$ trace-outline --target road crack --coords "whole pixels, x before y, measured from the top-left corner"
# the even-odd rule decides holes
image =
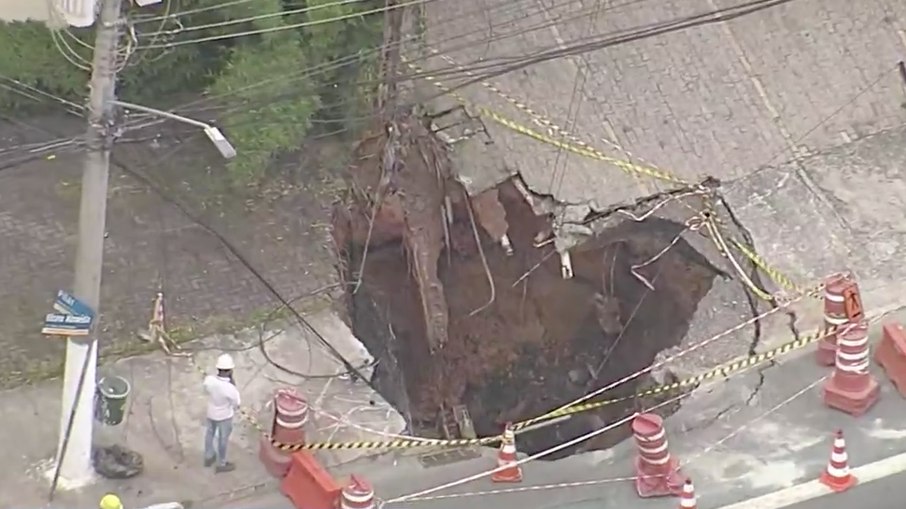
[[[733,224],[739,231],[745,243],[755,252],[753,236],[734,212],[723,196],[717,194],[717,198]],[[747,407],[753,404],[766,381],[765,370],[773,366],[775,361],[771,360],[769,365],[758,369],[758,379],[744,403]],[[762,338],[763,331],[760,319],[753,322],[753,336],[748,348],[748,356],[757,355],[757,350]],[[760,313],[758,302],[758,298],[747,285],[740,281],[752,317],[757,318]],[[760,288],[765,288],[756,264],[750,260],[745,260],[748,264],[748,277]],[[798,340],[798,332],[795,328],[795,314],[790,311],[786,312],[792,316],[791,327]],[[780,307],[773,297],[767,303],[773,309]]]

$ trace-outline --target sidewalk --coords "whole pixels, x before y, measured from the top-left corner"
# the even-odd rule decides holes
[[[194,343],[196,367],[189,359],[155,354],[132,358],[99,367],[99,376],[118,375],[128,379],[132,386],[125,423],[110,429],[96,428],[96,440],[117,442],[144,455],[144,473],[134,478],[116,482],[103,479],[84,489],[70,492],[59,488],[52,507],[83,507],[93,509],[104,492],[115,491],[128,507],[141,507],[159,502],[188,500],[199,501],[269,480],[257,457],[259,430],[247,420],[238,419],[231,440],[229,454],[238,467],[233,473],[217,474],[201,465],[205,400],[201,387],[202,369],[210,370],[221,351],[229,351],[236,361],[236,377],[243,399],[243,408],[255,416],[267,413],[272,394],[278,387],[295,386],[307,397],[313,408],[307,428],[312,441],[349,441],[378,438],[356,426],[384,433],[398,433],[405,427],[402,417],[363,382],[354,383],[341,378],[304,379],[282,372],[264,358],[259,348],[259,332],[251,330],[235,335],[210,337]],[[35,386],[20,388],[0,393],[0,411],[4,416],[2,428],[5,467],[0,474],[0,508],[45,506],[50,483],[45,476],[50,469],[58,438],[61,388],[59,379]],[[285,329],[265,332],[265,347],[273,360],[296,371],[319,376],[340,374],[346,370],[306,331],[287,325]],[[327,311],[308,317],[315,327],[355,366],[369,365],[371,357],[337,316]],[[338,466],[372,453],[368,450],[318,451],[317,455],[327,466]]]

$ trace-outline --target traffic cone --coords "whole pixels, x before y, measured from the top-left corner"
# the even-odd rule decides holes
[[[697,503],[693,484],[691,479],[687,479],[684,484],[682,490],[680,497],[680,502],[679,507],[682,509],[696,509]]]
[[[507,424],[503,435],[500,449],[498,455],[497,466],[502,469],[492,474],[491,478],[492,482],[497,482],[516,483],[521,482],[523,478],[521,466],[515,464],[517,460],[517,452],[515,444],[515,434],[510,424]]]
[[[836,434],[831,455],[826,469],[821,475],[819,479],[820,482],[835,492],[842,492],[852,487],[857,483],[857,479],[850,472],[848,464],[848,457],[845,448],[845,442],[842,431],[838,430]]]

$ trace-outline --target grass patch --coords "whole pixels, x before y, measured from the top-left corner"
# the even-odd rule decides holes
[[[240,318],[230,315],[215,315],[191,326],[175,326],[169,332],[174,341],[181,345],[210,336],[232,334],[258,326],[266,322],[273,324],[282,320],[292,320],[293,314],[285,308],[268,307],[256,310]],[[48,360],[29,366],[25,371],[12,371],[0,379],[0,387],[11,389],[23,385],[33,384],[58,378],[63,375],[65,358],[55,361]],[[111,348],[102,350],[99,359],[99,365],[108,364],[124,358],[153,353],[160,350],[157,344],[143,341],[135,335],[135,341],[118,344]],[[326,295],[318,295],[295,304],[295,309],[304,316],[325,310],[331,307],[333,301]]]

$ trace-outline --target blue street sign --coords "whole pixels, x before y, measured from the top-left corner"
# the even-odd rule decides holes
[[[48,335],[77,336],[88,336],[93,319],[91,316],[56,314],[52,313],[45,316],[44,325],[42,329],[42,333]]]
[[[59,290],[54,303],[53,308],[58,312],[63,314],[72,315],[94,317],[95,313],[93,309],[70,294],[62,290]]]

